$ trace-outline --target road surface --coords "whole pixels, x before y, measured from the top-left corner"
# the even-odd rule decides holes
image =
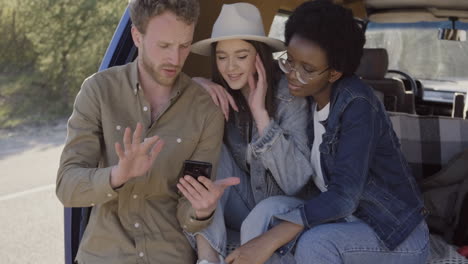
[[[15,132],[0,130],[0,263],[11,264],[25,264],[29,263],[42,264],[64,263],[63,230],[63,208],[55,195],[55,182],[59,159],[66,133],[65,122],[60,122],[58,125],[26,128]]]

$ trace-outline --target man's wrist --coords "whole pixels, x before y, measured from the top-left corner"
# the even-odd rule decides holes
[[[125,182],[124,178],[123,180],[121,174],[118,168],[118,166],[114,166],[111,170],[110,180],[110,184],[113,189],[116,189],[121,187]]]
[[[214,210],[210,211],[195,210],[195,219],[201,221],[207,220],[208,219],[214,214]]]

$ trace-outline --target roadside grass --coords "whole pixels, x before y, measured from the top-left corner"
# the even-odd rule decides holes
[[[56,95],[50,94],[50,90],[45,88],[45,84],[37,81],[41,78],[37,73],[30,71],[12,74],[0,74],[0,129],[17,129],[23,126],[31,125],[35,126],[40,125],[52,124],[70,115],[70,109],[63,107]]]

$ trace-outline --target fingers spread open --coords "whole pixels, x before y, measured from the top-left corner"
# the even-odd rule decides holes
[[[150,155],[151,162],[155,162],[153,161],[155,160],[162,149],[164,145],[164,141],[161,139],[159,140],[158,140],[151,150]]]
[[[157,136],[151,136],[153,137],[145,138],[143,141],[143,143],[141,143],[142,147],[141,151],[144,151],[144,153],[148,153],[153,146],[154,145],[161,139]]]
[[[124,134],[123,142],[124,144],[124,151],[130,151],[131,149],[131,132],[132,132],[131,128],[127,127],[126,128]]]
[[[123,159],[125,158],[125,154],[120,143],[116,142],[115,145],[115,149],[117,154],[119,158],[119,159]]]
[[[136,128],[133,134],[133,139],[132,144],[137,144],[141,143],[142,126],[140,122],[138,122],[136,126]]]

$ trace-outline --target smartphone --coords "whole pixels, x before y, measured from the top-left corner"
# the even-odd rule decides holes
[[[185,160],[183,165],[182,176],[188,175],[196,179],[200,176],[204,176],[211,179],[212,164],[208,162],[197,161],[191,160]]]

